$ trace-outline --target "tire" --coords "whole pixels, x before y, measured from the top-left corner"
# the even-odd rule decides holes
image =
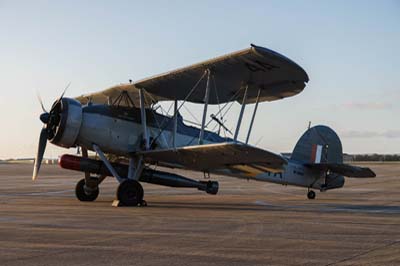
[[[88,202],[96,200],[99,194],[99,189],[94,190],[89,194],[88,195],[84,188],[85,184],[85,179],[81,179],[77,184],[75,189],[75,193],[78,200],[86,202]]]
[[[144,194],[143,188],[139,182],[135,180],[127,179],[122,182],[118,187],[117,192],[117,198],[122,206],[137,206],[142,203]]]
[[[310,190],[307,194],[308,199],[315,199],[316,195],[316,193],[312,190]]]

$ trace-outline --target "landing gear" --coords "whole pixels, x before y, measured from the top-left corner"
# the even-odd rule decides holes
[[[115,169],[98,146],[95,144],[93,144],[93,150],[96,151],[99,156],[113,177],[114,176],[120,184],[119,185],[116,193],[117,201],[114,201],[113,206],[146,206],[147,204],[143,199],[144,192],[142,187],[138,181],[137,181],[142,172],[144,165],[142,161],[143,157],[134,158],[130,158],[128,172],[128,178],[122,178]],[[144,107],[142,110],[142,121],[146,121],[145,116],[143,120]],[[144,106],[143,102],[144,100],[142,94],[141,99],[141,106]],[[135,159],[139,159],[138,160],[135,165]]]
[[[140,183],[138,181],[130,179],[126,179],[121,183],[120,184],[117,190],[117,198],[121,205],[126,206],[147,206],[147,204],[143,199],[144,192],[142,187]]]
[[[316,194],[313,190],[309,190],[307,194],[308,199],[315,199],[316,195]]]
[[[90,188],[85,186],[85,179],[81,179],[77,184],[75,190],[76,197],[81,201],[85,201],[87,202],[96,200],[99,194],[99,190],[98,186],[95,188]]]

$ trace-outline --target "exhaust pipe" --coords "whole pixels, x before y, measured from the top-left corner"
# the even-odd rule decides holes
[[[181,176],[176,174],[160,171],[144,168],[141,177],[140,175],[139,181],[159,185],[173,187],[177,187],[196,188],[209,194],[217,194],[219,187],[218,181],[198,181]],[[94,174],[108,176],[112,176],[112,175],[102,161],[88,158],[66,154],[59,157],[59,164],[61,168],[83,172],[88,172]],[[112,165],[120,177],[128,177],[128,165],[119,163],[112,163]]]

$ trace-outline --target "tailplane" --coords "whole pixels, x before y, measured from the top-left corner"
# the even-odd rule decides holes
[[[343,186],[344,180],[342,176],[362,178],[375,177],[375,173],[369,168],[353,166],[343,163],[342,146],[341,142],[338,136],[331,128],[322,125],[318,125],[307,130],[298,141],[292,153],[291,159],[302,163],[306,166],[315,169],[326,172],[327,184],[330,179],[340,180],[341,186]],[[340,185],[334,185],[337,187]]]

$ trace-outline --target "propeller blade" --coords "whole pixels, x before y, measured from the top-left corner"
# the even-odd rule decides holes
[[[53,107],[52,107],[50,112],[54,111],[53,110],[62,99],[63,99],[64,95],[69,87],[71,83],[70,81],[68,84],[64,89],[61,95],[53,105]]]
[[[33,172],[32,179],[34,181],[38,175],[38,174],[41,164],[44,154],[47,142],[47,132],[46,128],[42,128],[40,135],[39,141],[37,154],[35,159]]]
[[[71,82],[69,82],[65,88],[64,89],[64,90],[59,99],[61,100],[69,87],[71,84]]]
[[[45,108],[43,102],[43,101],[39,93],[37,91],[37,97],[41,106],[41,107],[43,111],[43,112],[48,113],[48,112]]]

